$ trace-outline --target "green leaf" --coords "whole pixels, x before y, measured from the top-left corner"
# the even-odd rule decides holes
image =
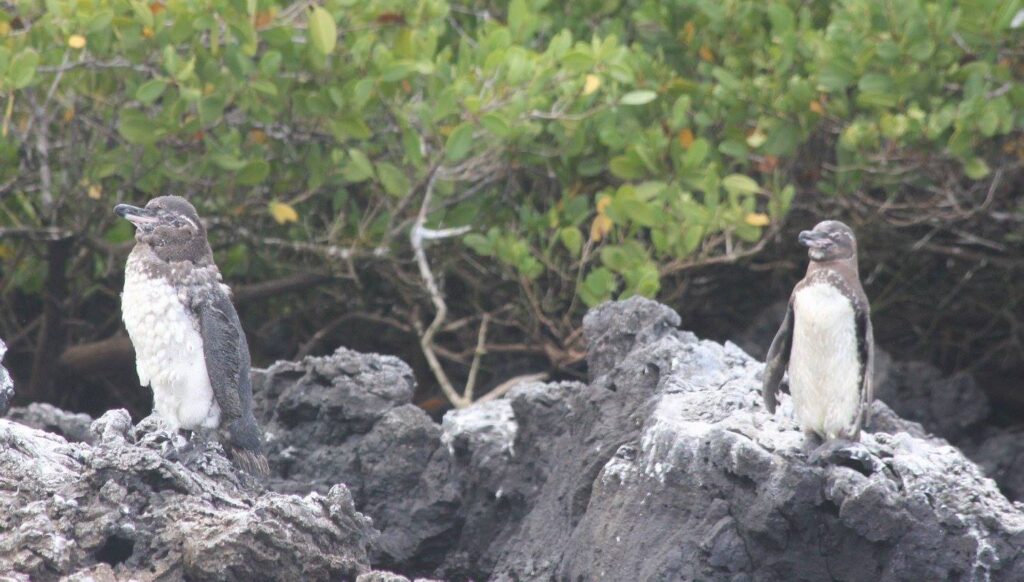
[[[990,173],[990,169],[985,160],[979,157],[975,157],[964,163],[964,173],[970,178],[974,180],[979,180],[984,178]]]
[[[122,110],[118,127],[119,132],[124,139],[130,143],[146,145],[154,143],[161,137],[163,132],[158,130],[154,121],[145,116],[142,112],[135,110]]]
[[[329,55],[334,51],[337,40],[337,29],[333,17],[322,7],[317,6],[312,8],[308,21],[308,31],[312,45],[316,51],[323,55]]]
[[[633,156],[615,156],[609,163],[609,169],[613,175],[624,180],[631,180],[641,178],[644,174],[644,165]]]
[[[729,192],[733,194],[753,194],[762,190],[755,180],[745,175],[739,174],[733,174],[725,177],[722,181],[722,186]]]
[[[787,156],[794,153],[799,144],[800,136],[799,128],[796,124],[784,121],[775,125],[768,134],[767,138],[760,151],[767,155],[778,156]]]
[[[484,115],[480,120],[483,127],[496,136],[502,138],[508,137],[510,133],[510,126],[505,117],[495,112],[491,112]]]
[[[254,79],[248,82],[248,86],[254,90],[272,97],[276,97],[278,94],[277,86],[272,83],[271,81],[263,79]]]
[[[212,125],[218,121],[222,115],[226,104],[224,97],[215,93],[210,95],[202,97],[199,104],[198,109],[200,120],[204,126],[208,126]]]
[[[622,96],[620,100],[620,105],[635,106],[644,105],[654,101],[657,97],[657,93],[649,90],[640,90],[630,92]]]
[[[573,225],[560,229],[559,236],[561,242],[573,257],[579,257],[581,252],[583,241],[583,237],[579,229]]]
[[[600,252],[600,256],[602,264],[613,271],[622,272],[631,267],[633,263],[633,256],[622,246],[615,245],[602,247]]]
[[[39,61],[39,55],[34,49],[28,48],[18,53],[11,61],[7,75],[8,83],[15,89],[20,89],[29,85],[34,78]]]
[[[580,290],[580,296],[588,306],[592,307],[610,298],[617,286],[617,282],[614,274],[606,268],[602,267],[590,272],[584,280]]]
[[[343,175],[348,182],[361,182],[369,179],[374,176],[374,168],[372,163],[365,153],[358,149],[353,148],[348,151],[350,159],[350,163],[344,168]]]
[[[382,162],[377,165],[377,174],[386,192],[392,196],[400,198],[409,193],[410,185],[408,178],[404,172],[396,166],[390,163]]]
[[[446,156],[449,161],[455,162],[461,160],[468,154],[473,142],[473,127],[469,122],[464,122],[456,127],[449,135],[445,146]]]
[[[218,166],[226,170],[237,172],[246,166],[247,162],[238,158],[234,155],[227,153],[215,153],[210,156],[210,159]]]
[[[168,84],[164,79],[153,79],[141,85],[136,91],[135,98],[142,103],[147,105],[152,103],[162,95]]]
[[[258,66],[262,74],[269,77],[277,73],[283,59],[282,53],[275,50],[269,50],[261,58]]]
[[[484,256],[492,256],[494,253],[493,245],[490,239],[478,233],[469,233],[463,237],[463,242],[478,254]]]
[[[270,171],[270,167],[269,163],[263,160],[255,160],[248,163],[238,171],[236,178],[239,184],[251,186],[259,183],[266,179]]]

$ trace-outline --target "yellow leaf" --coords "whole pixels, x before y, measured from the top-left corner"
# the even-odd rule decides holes
[[[0,22],[0,36],[5,36],[11,31],[11,27],[8,22],[4,21],[5,22]]]
[[[100,199],[102,192],[102,188],[99,184],[94,184],[89,186],[87,193],[88,197],[92,199],[96,200]]]
[[[770,218],[766,214],[760,213],[750,213],[745,216],[745,221],[748,225],[760,227],[766,226],[770,224]]]
[[[257,129],[252,129],[248,134],[248,138],[251,143],[257,144],[261,145],[267,143],[268,139],[267,135],[264,131]]]
[[[711,49],[705,45],[699,49],[699,55],[701,59],[707,62],[713,62],[715,57]]]
[[[597,211],[599,215],[604,215],[606,208],[610,205],[612,201],[612,197],[606,195],[599,198],[596,205]]]
[[[68,46],[73,49],[83,49],[86,45],[86,39],[84,36],[77,34],[72,34],[68,39]]]
[[[758,128],[749,134],[746,139],[747,144],[752,148],[758,148],[766,141],[767,137],[763,131]]]
[[[695,138],[692,130],[688,128],[685,128],[679,131],[678,140],[681,146],[685,149],[689,149],[693,143]]]
[[[282,224],[298,221],[299,216],[295,209],[290,205],[283,202],[274,201],[269,203],[269,210],[272,216],[277,223]]]
[[[273,22],[276,11],[275,9],[265,10],[257,11],[254,16],[253,23],[254,28],[261,29],[266,27]]]
[[[683,41],[687,44],[691,43],[695,35],[695,26],[692,21],[688,21],[684,26],[682,35]]]
[[[588,74],[586,76],[582,94],[585,96],[590,95],[597,91],[603,82],[599,76],[592,74]]]
[[[590,232],[590,241],[597,242],[604,238],[612,228],[613,224],[612,220],[603,214],[599,214],[593,221]]]
[[[809,110],[822,116],[825,112],[824,108],[820,102],[816,100],[812,100],[809,104]]]
[[[154,37],[155,33],[152,27],[148,26],[143,26],[142,33],[143,37],[149,39]]]

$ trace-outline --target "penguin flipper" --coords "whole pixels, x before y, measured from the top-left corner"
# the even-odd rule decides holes
[[[864,309],[857,314],[856,323],[858,350],[861,366],[860,411],[854,429],[854,434],[859,434],[861,428],[871,423],[871,407],[874,395],[874,347],[873,328],[868,310]]]
[[[789,362],[792,340],[794,321],[794,308],[792,298],[788,305],[784,320],[773,340],[765,360],[766,364],[763,379],[762,395],[767,410],[771,413],[775,412],[777,404],[777,394],[784,374]]]
[[[242,417],[244,412],[241,394],[243,383],[249,384],[248,370],[242,371],[243,364],[242,349],[247,349],[237,317],[226,296],[222,302],[219,297],[202,305],[199,310],[200,333],[202,337],[204,354],[209,380],[222,415],[222,424],[228,424]],[[223,303],[226,301],[231,311],[226,311]]]
[[[226,293],[219,292],[209,301],[204,303],[199,309],[200,332],[203,339],[203,348],[208,375],[214,396],[221,411],[221,427],[225,428],[227,446],[234,460],[247,472],[257,475],[265,475],[270,471],[263,453],[259,429],[252,411],[252,393],[248,347],[237,314]]]

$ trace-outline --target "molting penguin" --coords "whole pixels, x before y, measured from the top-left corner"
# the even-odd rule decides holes
[[[800,232],[798,241],[808,248],[810,263],[805,277],[796,286],[791,296],[783,323],[772,343],[766,358],[763,386],[763,396],[767,410],[774,414],[779,386],[788,365],[790,390],[797,419],[805,433],[817,435],[829,441],[858,440],[861,427],[870,420],[870,407],[873,397],[873,376],[874,342],[868,302],[859,278],[856,241],[853,230],[839,221],[824,221],[816,225],[813,230]]]
[[[219,429],[234,460],[251,474],[266,475],[270,470],[262,451],[260,430],[253,415],[249,350],[239,319],[230,299],[228,287],[223,284],[202,224],[193,206],[180,196],[163,196],[151,200],[144,209],[119,203],[114,212],[136,225],[136,243],[128,258],[122,302],[123,320],[136,351],[136,361],[140,384],[153,387],[155,411],[176,429],[192,430]]]

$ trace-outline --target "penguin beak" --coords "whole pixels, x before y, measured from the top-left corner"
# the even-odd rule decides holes
[[[119,204],[114,208],[114,212],[119,216],[128,220],[137,226],[150,225],[156,224],[158,220],[155,212],[145,208],[141,208],[125,204]]]
[[[813,231],[803,231],[799,234],[798,239],[799,243],[804,246],[810,248],[821,248],[826,246],[829,244],[830,240],[829,236],[824,233]]]

